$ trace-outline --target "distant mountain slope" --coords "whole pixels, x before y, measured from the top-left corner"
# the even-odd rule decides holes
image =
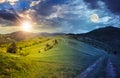
[[[10,36],[14,38],[12,39],[18,40],[22,40],[32,38],[37,36],[37,34],[35,33],[28,32],[22,31],[18,31],[16,32],[11,33],[8,35],[12,35]]]
[[[0,34],[0,44],[9,43],[13,41],[19,41],[27,39],[29,39],[40,36],[47,36],[45,37],[51,36],[55,36],[60,35],[58,36],[63,35],[65,34],[63,33],[49,33],[45,32],[39,33],[35,33],[22,31],[17,31],[12,33],[6,34]]]
[[[116,40],[120,40],[120,35],[119,37],[120,33],[120,28],[117,28],[115,27],[110,26],[108,27],[97,29],[85,34],[85,36],[91,37],[91,38],[99,40],[104,42],[108,41],[107,42]]]
[[[26,32],[20,31],[16,31],[18,32],[15,32],[7,34],[0,34],[0,44],[9,43],[13,41],[19,41],[32,38],[37,36],[37,34],[36,33]]]
[[[120,52],[120,48],[119,50],[120,44],[120,28],[115,27],[111,26],[107,26],[109,27],[100,28],[87,33],[83,34],[72,35],[72,37],[73,37],[87,43],[91,44],[95,46],[103,49],[109,52],[116,52],[114,53],[119,52]]]

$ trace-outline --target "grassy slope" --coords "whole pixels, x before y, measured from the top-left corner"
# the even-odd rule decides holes
[[[53,37],[55,38],[50,38],[50,39],[45,41],[42,43],[40,43],[26,47],[23,48],[22,52],[29,52],[29,55],[25,56],[22,56],[5,53],[1,53],[0,56],[1,60],[0,61],[0,71],[1,69],[0,76],[2,78],[73,78],[77,76],[79,74],[90,65],[98,58],[104,54],[102,50],[99,50],[91,46],[78,41],[69,39],[64,37]],[[54,40],[55,39],[59,39],[59,43],[56,45],[51,49],[47,51],[44,51],[43,48],[47,44],[53,45],[52,44],[52,40]],[[22,43],[18,43],[19,47],[20,45],[21,47]],[[24,43],[26,42],[22,42]],[[39,52],[40,50],[40,54]]]

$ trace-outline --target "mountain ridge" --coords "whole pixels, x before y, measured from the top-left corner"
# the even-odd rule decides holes
[[[71,37],[84,42],[92,45],[98,48],[100,48],[108,52],[112,53],[116,52],[114,53],[120,53],[120,48],[119,50],[120,42],[120,35],[119,37],[120,32],[120,28],[115,27],[111,26],[106,27],[100,28],[94,30],[87,33],[81,34],[74,34],[70,35]]]

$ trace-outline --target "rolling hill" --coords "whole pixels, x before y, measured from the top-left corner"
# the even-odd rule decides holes
[[[119,55],[113,55],[111,52],[109,55],[109,51],[112,52],[115,50],[119,50],[120,49],[115,49],[119,43],[117,43],[113,45],[110,43],[114,43],[114,39],[119,40],[119,28],[111,27],[107,27],[105,28],[101,28],[90,32],[85,34],[58,34],[51,34],[47,33],[40,35],[40,34],[25,32],[21,32],[21,31],[8,34],[1,35],[0,39],[2,40],[7,39],[8,41],[1,44],[0,49],[0,78],[104,78],[108,77],[109,78],[108,73],[110,76],[114,76],[109,73],[114,72],[113,68],[114,66],[116,67],[116,71],[115,76],[117,76],[116,78],[119,78],[119,68],[120,70],[119,63],[120,65],[119,60],[120,59]],[[7,52],[7,49],[14,40],[16,43],[17,51],[18,52],[14,53]]]
[[[76,39],[90,44],[98,48],[104,49],[104,50],[109,52],[112,53],[120,53],[120,48],[119,50],[120,42],[120,35],[119,37],[120,32],[120,28],[115,27],[111,26],[107,26],[109,27],[100,28],[84,34],[75,34],[77,35],[73,34],[70,36]]]
[[[0,61],[0,78],[74,78],[82,72],[88,67],[92,64],[100,57],[106,54],[104,51],[93,47],[92,46],[76,40],[74,39],[69,39],[68,37],[62,36],[54,36],[50,37],[39,37],[31,39],[21,41],[17,42],[16,43],[18,47],[22,47],[22,48],[19,52],[21,53],[14,54],[12,53],[0,52],[0,56],[1,60]],[[55,39],[56,40],[59,41],[55,44],[53,44]],[[46,49],[47,46],[47,51]],[[4,48],[6,48],[5,46]],[[53,47],[50,47],[51,46]]]

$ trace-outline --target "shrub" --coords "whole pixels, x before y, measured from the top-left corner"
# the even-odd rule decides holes
[[[56,39],[53,41],[53,45],[59,44],[58,43],[58,41]]]
[[[54,41],[57,45],[58,41],[57,40]]]
[[[46,51],[53,48],[53,46],[51,45],[47,46],[44,48],[44,51]]]
[[[47,44],[46,43],[46,47],[49,47],[51,45]]]
[[[21,50],[22,50],[22,47],[18,48]]]
[[[11,46],[8,46],[7,51],[7,52],[12,53],[17,53],[17,47],[15,42],[14,42],[9,45]]]
[[[39,54],[41,51],[38,51]]]

